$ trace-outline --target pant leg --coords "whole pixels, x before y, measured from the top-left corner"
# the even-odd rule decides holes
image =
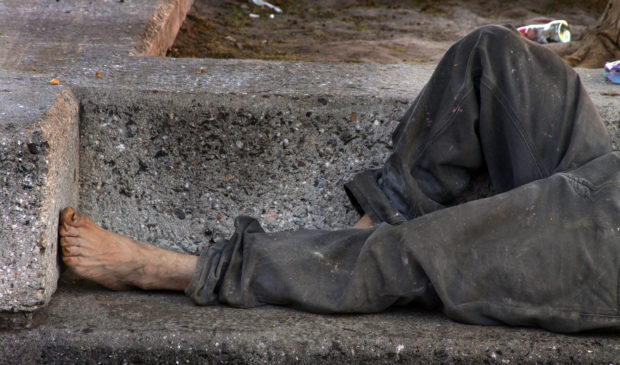
[[[528,119],[515,123],[499,106],[515,106],[502,98],[499,90],[483,92],[483,63],[470,61],[478,67],[468,67],[474,87],[460,96],[442,95],[438,76],[433,77],[395,134],[395,152],[383,170],[360,176],[373,183],[349,185],[351,193],[364,211],[384,213],[395,223],[405,221],[399,213],[417,215],[437,211],[397,226],[383,224],[373,229],[331,232],[311,231],[264,233],[256,222],[248,218],[238,218],[236,232],[232,239],[206,249],[201,255],[195,275],[186,292],[198,305],[219,302],[247,308],[264,303],[293,305],[302,309],[320,312],[375,312],[396,304],[418,303],[431,307],[441,302],[445,313],[454,319],[481,324],[503,323],[529,325],[536,324],[552,330],[568,332],[596,328],[618,328],[618,205],[618,153],[609,153],[591,162],[574,173],[548,175],[589,161],[609,150],[608,135],[576,78],[571,85],[565,78],[555,90],[571,99],[572,112],[552,111],[558,120],[548,128]],[[485,167],[500,191],[535,180],[528,184],[496,196],[441,210],[444,202],[459,194],[472,172]],[[488,48],[501,40],[522,42],[508,31],[496,26],[477,31],[455,46],[460,53],[490,53]],[[435,100],[434,88],[452,106],[451,115],[437,123],[414,117],[425,104]],[[437,180],[437,193],[429,193],[424,179]],[[445,70],[451,61],[448,55],[437,70]],[[400,196],[412,198],[413,209],[409,209]],[[471,103],[473,92],[479,103],[477,113]],[[547,133],[528,135],[531,129]],[[543,152],[550,148],[555,160]],[[514,52],[525,52],[521,44]],[[492,154],[489,145],[500,149]],[[504,53],[514,49],[503,47]]]
[[[266,303],[288,305],[314,312],[378,312],[392,305],[417,304],[432,307],[441,303],[443,311],[451,318],[468,323],[485,324],[536,325],[553,331],[566,332],[605,328],[620,329],[619,302],[620,240],[620,151],[604,155],[571,172],[555,174],[501,194],[437,211],[399,225],[382,224],[372,230],[308,231],[265,233],[254,219],[245,217],[237,219],[234,238],[204,250],[199,260],[196,273],[186,292],[196,303],[204,305],[218,302],[241,307],[251,307]]]
[[[373,221],[395,223],[442,208],[458,197],[468,185],[472,175],[481,171],[487,172],[496,192],[503,192],[526,183],[577,167],[611,150],[610,139],[598,113],[583,87],[577,74],[550,50],[527,40],[512,28],[489,26],[476,30],[454,45],[445,55],[425,87],[403,118],[393,136],[394,151],[382,169],[362,173],[345,186],[354,206],[361,212],[369,214]]]

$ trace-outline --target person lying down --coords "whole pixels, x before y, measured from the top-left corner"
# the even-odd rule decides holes
[[[392,136],[394,149],[382,168],[361,172],[343,187],[362,218],[352,228],[332,231],[308,230],[266,233],[253,217],[237,217],[233,237],[204,248],[199,257],[172,252],[102,229],[89,218],[68,207],[61,212],[60,241],[64,263],[75,273],[114,290],[141,289],[165,289],[183,291],[198,305],[224,304],[248,308],[270,303],[320,313],[372,313],[397,305],[416,305],[440,310],[454,320],[475,324],[537,326],[553,331],[570,332],[597,329],[620,329],[619,301],[620,243],[620,152],[614,152],[602,121],[576,73],[551,51],[524,38],[511,27],[489,26],[477,29],[453,45],[443,57],[426,86],[411,105]],[[471,183],[472,174],[487,174],[497,195],[448,207]]]

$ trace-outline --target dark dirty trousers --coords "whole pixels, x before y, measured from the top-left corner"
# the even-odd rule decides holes
[[[332,231],[304,230],[266,234],[254,218],[237,217],[233,236],[202,251],[194,276],[185,293],[199,305],[222,303],[240,307],[252,307],[264,304],[288,305],[312,312],[377,312],[394,305],[417,305],[440,308],[449,318],[468,323],[488,325],[500,324],[538,326],[560,333],[594,329],[620,329],[619,302],[620,244],[620,153],[611,151],[610,139],[598,114],[575,72],[548,50],[525,39],[511,28],[491,26],[476,30],[455,44],[445,55],[427,85],[404,116],[393,136],[394,150],[382,169],[360,173],[345,187],[355,207],[379,224],[373,228]],[[497,195],[452,206],[477,174],[487,174]]]

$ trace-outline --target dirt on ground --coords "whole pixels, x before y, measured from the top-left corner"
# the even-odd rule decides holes
[[[477,27],[488,24],[511,24],[517,26],[528,24],[540,17],[568,20],[573,36],[572,48],[577,47],[586,27],[593,25],[602,11],[606,1],[536,0],[507,1],[495,0],[478,1],[464,0],[425,0],[421,1],[405,0],[274,0],[270,3],[282,9],[280,13],[266,6],[257,6],[250,0],[196,0],[174,44],[168,51],[168,57],[224,58],[245,58],[271,60],[291,60],[327,62],[410,63],[417,64],[436,63],[451,44]]]

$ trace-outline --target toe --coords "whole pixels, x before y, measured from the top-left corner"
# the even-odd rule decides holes
[[[61,223],[64,223],[69,226],[78,227],[86,225],[92,222],[89,217],[79,214],[76,210],[71,207],[68,207],[62,210],[61,217]]]
[[[60,242],[61,247],[79,247],[79,239],[78,239],[75,237],[67,236],[63,236],[65,237],[61,237]]]
[[[74,267],[79,265],[81,258],[76,256],[71,256],[63,255],[63,257],[62,258],[64,263],[70,267]]]
[[[65,237],[68,236],[73,237],[77,237],[79,234],[79,229],[75,227],[69,225],[63,222],[62,222],[60,226],[59,233],[61,237]]]
[[[61,213],[61,222],[63,223],[67,223],[71,222],[71,220],[72,216],[76,213],[74,209],[71,207],[67,207],[63,209]]]
[[[63,258],[74,257],[81,256],[80,251],[80,247],[76,246],[62,246],[62,250]]]

